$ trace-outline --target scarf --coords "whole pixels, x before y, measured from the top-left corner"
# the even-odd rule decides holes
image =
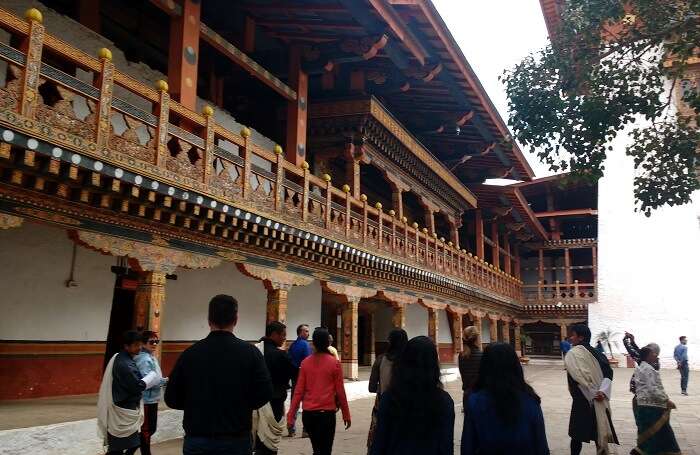
[[[115,405],[113,401],[112,391],[113,373],[113,366],[117,353],[110,360],[104,372],[102,382],[99,390],[97,408],[97,417],[98,433],[102,438],[106,447],[107,443],[107,435],[109,434],[115,437],[127,437],[140,430],[143,420],[143,408],[141,405],[137,410],[126,409]]]
[[[283,432],[286,427],[286,420],[284,416],[279,422],[275,419],[271,405],[269,402],[260,408],[253,411],[252,418],[252,432],[254,436],[257,435],[261,442],[269,449],[273,451],[277,451]]]
[[[610,442],[614,442],[612,430],[609,423],[608,416],[610,409],[608,397],[601,401],[594,400],[593,398],[600,389],[604,377],[598,361],[584,346],[579,345],[571,348],[564,358],[568,374],[570,375],[577,384],[584,396],[592,403],[596,419],[597,433],[597,439],[598,455],[604,455],[615,453],[613,449],[607,445]]]

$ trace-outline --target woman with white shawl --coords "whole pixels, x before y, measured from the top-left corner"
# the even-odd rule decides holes
[[[136,452],[140,445],[139,430],[143,421],[142,394],[144,390],[159,384],[161,379],[156,372],[152,372],[142,378],[133,358],[140,353],[143,344],[141,334],[136,331],[128,331],[123,335],[124,349],[112,357],[105,370],[99,392],[98,401],[98,415],[97,419],[99,434],[103,439],[103,443],[107,448],[107,455],[130,455]]]

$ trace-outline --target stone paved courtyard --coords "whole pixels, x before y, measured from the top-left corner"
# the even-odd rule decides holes
[[[567,434],[569,410],[571,401],[567,388],[565,374],[562,367],[556,366],[531,365],[525,367],[527,379],[542,398],[542,404],[545,417],[548,440],[552,454],[567,454],[569,441]],[[679,376],[676,370],[662,370],[662,376],[664,384],[671,398],[679,408],[672,413],[672,425],[683,453],[687,455],[700,455],[700,387],[692,374],[689,388],[690,396],[682,396],[679,392]],[[633,370],[620,368],[615,370],[612,405],[614,423],[622,445],[618,449],[618,454],[627,454],[634,447],[636,440],[636,428],[631,409],[631,395],[628,391],[629,380]],[[366,438],[369,422],[372,399],[359,399],[350,404],[353,424],[350,430],[346,431],[342,428],[342,422],[338,419],[334,450],[335,454],[366,454]],[[455,430],[455,453],[459,454],[459,440],[462,428],[461,403],[461,382],[457,380],[449,383],[447,389],[454,398],[456,415]],[[311,454],[310,440],[297,437],[293,439],[284,438],[280,453],[286,455]],[[152,453],[157,455],[175,455],[181,453],[181,441],[177,440],[159,444]],[[594,445],[585,445],[583,453],[587,455],[595,454]]]

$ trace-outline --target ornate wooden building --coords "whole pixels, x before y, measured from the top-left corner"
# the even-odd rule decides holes
[[[0,400],[96,392],[105,358],[118,347],[118,334],[131,327],[160,331],[165,372],[184,348],[206,334],[206,303],[216,293],[234,294],[241,306],[237,336],[253,341],[263,335],[266,320],[286,321],[291,333],[298,323],[327,326],[336,336],[346,377],[357,378],[358,366],[370,364],[392,327],[405,327],[411,337],[422,333],[435,339],[442,361],[451,361],[461,349],[461,328],[473,324],[482,329],[482,342],[511,341],[520,351],[521,327],[533,322],[533,333],[546,333],[536,324],[555,318],[561,324],[585,318],[586,303],[595,300],[595,189],[561,186],[561,178],[533,180],[533,173],[431,1],[333,0],[240,1],[6,0],[0,8],[0,255],[3,264],[0,333]],[[522,182],[507,186],[487,185],[489,178],[506,178]],[[528,353],[549,353],[533,334]]]

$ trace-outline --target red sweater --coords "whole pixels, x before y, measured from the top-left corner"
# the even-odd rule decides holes
[[[349,408],[344,388],[343,377],[340,362],[331,355],[326,353],[315,353],[302,361],[298,378],[287,417],[288,426],[295,422],[296,413],[301,402],[305,411],[314,411],[318,410],[331,411],[337,411],[336,397],[342,411],[343,419],[349,422],[350,418]]]

